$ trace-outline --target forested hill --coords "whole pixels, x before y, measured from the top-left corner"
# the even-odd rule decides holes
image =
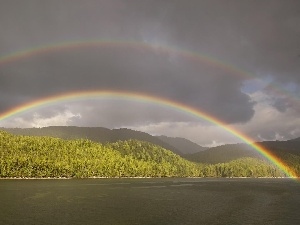
[[[183,154],[176,146],[171,145],[156,137],[144,132],[136,131],[127,128],[115,129],[109,130],[111,129],[100,127],[86,127],[64,126],[49,126],[51,127],[35,128],[0,128],[0,130],[4,130],[10,133],[19,135],[38,136],[44,136],[55,137],[70,140],[78,139],[82,138],[97,142],[104,143],[108,143],[115,142],[121,140],[121,141],[133,139],[142,141],[146,141],[160,146],[173,152],[177,154]]]
[[[128,140],[132,139],[149,142],[160,146],[182,156],[191,161],[211,164],[228,162],[234,160],[246,157],[262,159],[261,155],[246,144],[232,144],[219,146],[207,149],[183,138],[172,138],[164,136],[160,136],[156,137],[146,133],[125,128],[112,130],[101,127],[85,127],[63,126],[50,126],[52,127],[36,128],[0,128],[11,133],[16,134],[35,136],[45,136],[56,137],[69,140],[82,139],[88,139],[96,142],[105,143],[115,142],[121,140]],[[287,141],[268,141],[259,143],[283,159],[289,159],[295,164],[300,163],[297,158],[300,157],[300,138]],[[183,154],[187,152],[193,152],[198,150],[198,152],[191,154]]]
[[[204,151],[193,154],[184,155],[183,157],[191,161],[201,163],[209,163],[213,164],[220,163],[225,163],[242,158],[247,157],[264,160],[264,157],[250,146],[246,144],[228,144],[226,145],[218,146]],[[267,149],[271,152],[278,157],[288,165],[294,168],[300,174],[300,141],[296,141],[297,139],[285,141],[271,141],[259,142],[260,145]]]
[[[191,161],[202,163],[211,163],[209,164],[221,163],[230,162],[230,161],[245,157],[263,159],[263,157],[249,145],[240,143],[241,144],[228,144],[220,146],[210,148],[204,151],[199,152],[197,153],[184,155],[183,157]]]
[[[86,139],[70,140],[65,140],[46,136],[40,137],[13,135],[0,130],[0,177],[174,177],[199,176],[200,172],[200,167],[194,163],[188,161],[170,151],[151,143],[134,140],[120,141],[113,143],[100,144]]]
[[[61,138],[69,140],[75,139],[84,138],[97,142],[103,143],[110,142],[115,142],[119,140],[126,140],[133,139],[150,142],[172,151],[173,152],[180,155],[193,153],[205,150],[206,148],[199,145],[191,141],[184,138],[176,137],[176,138],[164,136],[153,136],[147,133],[124,128],[111,130],[107,128],[99,127],[86,127],[64,126],[49,126],[51,127],[35,128],[0,128],[1,129],[9,132],[14,134],[34,136],[48,136]]]
[[[185,158],[191,161],[203,163],[222,163],[227,162],[241,158],[245,157],[249,157],[254,158],[263,159],[262,155],[256,151],[250,146],[246,144],[240,143],[238,144],[228,144],[220,146],[210,148],[207,150],[199,152],[194,154],[190,154],[184,155],[184,159]],[[296,141],[294,140],[282,141],[273,141],[257,142],[262,146],[270,151],[279,157],[285,159],[288,157],[300,158],[300,141]],[[299,163],[300,166],[300,160]]]
[[[50,137],[39,137],[15,135],[0,130],[0,177],[66,177],[71,178],[75,177],[79,178],[90,177],[242,177],[271,177],[284,176],[274,165],[260,160],[248,158],[244,158],[225,163],[210,165],[205,165],[191,162],[182,158],[172,152],[152,143],[135,140],[120,141],[113,143],[100,144],[86,139],[72,140],[66,140]]]

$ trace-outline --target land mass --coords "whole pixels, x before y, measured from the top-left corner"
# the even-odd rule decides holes
[[[194,156],[193,161],[185,155],[186,159],[175,153],[157,144],[136,139],[120,140],[113,142],[106,142],[102,143],[89,140],[85,137],[72,138],[68,140],[47,136],[31,136],[11,134],[5,131],[0,131],[0,177],[66,177],[70,178],[75,177],[182,177],[281,177],[286,176],[278,168],[265,160],[258,157],[244,156],[225,162],[210,163],[204,162],[199,163]],[[299,174],[299,155],[289,153],[285,159]],[[298,153],[293,147],[291,152]],[[212,151],[208,149],[199,153]],[[41,128],[29,128],[32,129],[43,129]]]

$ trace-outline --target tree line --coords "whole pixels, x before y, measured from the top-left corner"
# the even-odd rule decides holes
[[[13,135],[0,130],[0,177],[38,177],[36,178],[49,177],[84,178],[91,177],[280,177],[285,175],[273,165],[265,161],[252,158],[243,158],[226,163],[212,164],[202,164],[189,161],[172,152],[152,143],[134,140],[122,141],[103,144],[84,139],[72,140],[63,140],[58,138],[48,137],[40,137]]]

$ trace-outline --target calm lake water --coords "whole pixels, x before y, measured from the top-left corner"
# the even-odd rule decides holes
[[[296,225],[300,224],[300,184],[293,180],[287,179],[71,179],[69,180],[0,180],[0,224],[6,225],[17,224],[39,224],[44,225],[48,224],[63,225],[67,224],[74,225],[78,224],[129,225],[139,224],[144,225],[161,225],[218,224],[253,224],[258,225],[262,224],[275,225],[279,224]]]

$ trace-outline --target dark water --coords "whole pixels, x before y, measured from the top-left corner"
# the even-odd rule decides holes
[[[300,224],[300,184],[293,180],[285,179],[87,179],[79,180],[73,179],[71,180],[0,180],[0,224],[6,225],[17,224],[54,224],[61,225],[68,224],[73,225],[80,224],[101,224],[108,225],[129,224],[154,225],[161,224],[165,225],[214,224],[253,224],[257,225],[264,224],[273,225],[281,224],[296,225]]]

